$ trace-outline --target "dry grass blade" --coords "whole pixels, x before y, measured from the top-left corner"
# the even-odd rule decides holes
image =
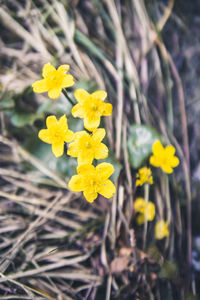
[[[43,267],[39,267],[33,270],[31,270],[24,272],[19,272],[16,274],[12,274],[5,276],[2,277],[4,278],[0,278],[0,283],[5,281],[7,280],[20,278],[25,277],[31,277],[37,275],[41,273],[47,272],[50,270],[58,269],[58,268],[67,266],[74,265],[86,260],[91,254],[89,252],[88,254],[69,259],[60,259],[59,262],[55,263],[52,263],[48,265]],[[98,280],[101,279],[97,276],[93,278],[98,278]],[[12,258],[13,260],[13,257]]]
[[[55,2],[55,7],[57,11],[56,19],[58,23],[62,29],[64,33],[70,47],[72,51],[72,53],[77,63],[77,64],[81,69],[85,77],[88,78],[88,74],[82,60],[80,55],[79,54],[78,50],[74,41],[74,27],[73,20],[69,21],[69,18],[62,4],[56,1]]]
[[[67,189],[67,187],[65,181],[61,179],[61,178],[48,168],[40,161],[39,160],[24,149],[18,144],[16,142],[12,142],[2,136],[0,136],[0,142],[10,146],[11,148],[16,149],[17,154],[22,157],[22,159],[27,161],[30,163],[42,173],[47,176],[49,177],[57,183],[58,185],[59,186],[65,189]]]
[[[10,252],[9,250],[6,256],[6,259],[1,263],[0,270],[1,273],[4,273],[7,269],[12,260],[13,260],[22,246],[22,245],[26,243],[27,239],[29,238],[28,236],[38,225],[41,221],[43,217],[38,217],[34,222],[30,224],[29,228],[21,235],[17,241],[13,246]],[[50,212],[49,211],[57,202],[60,198],[61,194],[59,193],[52,203],[51,202],[47,208],[46,207],[46,212]]]
[[[137,123],[141,123],[139,110],[137,101],[136,90],[135,86],[139,87],[139,81],[136,68],[134,63],[130,55],[124,35],[121,27],[119,18],[114,1],[112,0],[105,3],[108,7],[109,11],[110,14],[116,29],[116,32],[118,32],[120,42],[122,46],[125,64],[126,69],[128,77],[130,81],[130,94],[134,104],[134,108],[135,122]]]
[[[34,37],[27,31],[17,22],[1,7],[0,10],[0,15],[5,26],[9,28],[9,29],[13,31],[23,39],[29,43],[33,48],[34,49],[42,54],[45,58],[49,60],[51,59],[51,55],[49,54],[47,50],[44,46],[44,44],[39,41],[35,35]]]

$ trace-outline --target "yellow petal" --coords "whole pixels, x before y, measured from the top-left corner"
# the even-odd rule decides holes
[[[137,179],[136,182],[136,187],[141,185],[142,187],[143,183],[140,179]]]
[[[98,91],[97,91],[93,93],[92,92],[92,96],[96,98],[104,101],[106,99],[107,95],[108,94],[104,91],[100,90]]]
[[[53,143],[52,146],[52,151],[55,156],[55,157],[59,157],[63,155],[64,149],[64,142],[60,143]]]
[[[84,116],[84,111],[83,107],[79,104],[76,104],[72,109],[72,115],[75,117],[83,118]]]
[[[67,73],[70,67],[69,65],[65,64],[66,65],[62,65],[58,67],[57,71],[61,73]]]
[[[105,180],[109,178],[114,172],[114,168],[112,164],[108,163],[102,163],[98,165],[97,164],[96,169],[98,173],[101,177],[101,178]]]
[[[87,201],[91,203],[97,198],[98,194],[94,191],[87,191],[89,190],[85,191],[84,190],[83,194]]]
[[[101,142],[97,148],[96,146],[95,153],[95,159],[103,159],[108,157],[108,149],[106,145],[102,143]]]
[[[72,75],[65,75],[63,79],[62,85],[64,89],[65,88],[66,88],[70,87],[74,85],[74,80]]]
[[[148,202],[146,208],[146,217],[148,221],[152,221],[154,219],[155,215],[155,207],[154,203],[150,202]]]
[[[98,190],[98,193],[102,195],[106,198],[110,198],[114,196],[113,195],[116,193],[116,189],[114,184],[110,180],[106,180],[102,187]]]
[[[102,114],[104,116],[108,116],[112,115],[112,104],[108,103],[104,103]]]
[[[50,89],[48,93],[49,98],[54,99],[60,98],[59,97],[62,91],[62,88],[57,88],[55,89]]]
[[[74,139],[75,141],[78,140],[83,136],[89,136],[89,134],[84,130],[77,132],[74,134]]]
[[[98,115],[96,118],[92,117],[93,118],[89,118],[85,117],[84,120],[84,126],[87,130],[92,131],[94,131],[99,126],[100,122],[100,118]]]
[[[51,138],[50,138],[48,129],[43,129],[39,131],[38,136],[42,141],[46,143],[51,144]]]
[[[105,129],[101,128],[98,128],[100,129],[96,129],[95,132],[94,130],[92,136],[96,143],[101,142],[105,136],[106,132]]]
[[[46,120],[46,124],[47,128],[50,128],[56,125],[57,124],[57,120],[55,116],[48,116]]]
[[[143,214],[141,214],[136,217],[136,221],[138,225],[141,225],[145,223],[145,218]]]
[[[53,67],[55,66],[53,66],[49,63],[48,63],[44,65],[42,72],[42,76],[45,78],[52,75],[52,73],[56,72],[56,69]]]
[[[39,80],[32,84],[33,90],[35,93],[42,93],[47,91],[48,90],[46,82],[46,80],[44,79],[40,80]]]
[[[78,165],[85,164],[91,164],[94,158],[94,153],[93,155],[92,151],[81,151],[78,155]]]
[[[163,165],[161,166],[160,166],[165,173],[170,174],[174,171],[173,170],[170,165]]]
[[[77,173],[82,175],[94,173],[95,171],[95,167],[93,165],[89,164],[81,164],[83,165],[79,165],[77,168]]]
[[[67,143],[73,141],[74,137],[74,133],[70,130],[67,130],[66,135],[65,133],[64,141]]]
[[[171,158],[170,161],[170,165],[173,167],[175,167],[179,165],[179,161],[178,157],[175,156]]]
[[[134,207],[136,211],[137,212],[144,213],[146,206],[145,200],[142,198],[140,197],[136,199],[134,203]]]
[[[159,155],[163,154],[164,150],[164,149],[160,141],[158,140],[156,140],[153,145],[152,150],[153,154],[155,155]]]
[[[160,161],[157,157],[153,155],[153,156],[150,157],[150,164],[156,167],[160,167]]]
[[[170,145],[167,145],[165,148],[165,154],[168,156],[173,156],[174,155],[176,150],[175,150],[174,146]]]
[[[64,126],[65,128],[65,125],[67,129],[68,128],[67,123],[67,119],[65,114],[62,116],[61,116],[58,122],[58,125],[63,127]]]
[[[74,96],[78,102],[82,104],[86,101],[87,101],[90,96],[90,94],[86,91],[83,89],[77,89],[74,94]]]
[[[78,192],[83,191],[84,187],[84,183],[83,176],[79,175],[73,175],[68,184],[69,189],[75,192]]]
[[[85,156],[79,155],[78,156],[78,160],[77,158],[78,165],[87,164],[91,164],[92,163],[94,158],[92,156],[88,156],[84,155]]]
[[[169,236],[169,234],[168,223],[163,220],[159,220],[159,222],[158,220],[155,226],[155,235],[156,239],[163,239],[165,237]]]
[[[153,184],[154,183],[153,178],[152,176],[150,177],[148,182],[150,183],[148,184]]]
[[[70,143],[68,149],[67,154],[73,157],[77,157],[79,152],[79,150],[78,146],[76,142],[72,142],[71,145]]]

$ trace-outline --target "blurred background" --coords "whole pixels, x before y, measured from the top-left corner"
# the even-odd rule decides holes
[[[9,0],[0,2],[0,125],[0,263],[0,299],[152,299],[165,300],[200,299],[200,202],[199,198],[200,184],[200,103],[199,99],[200,85],[200,0],[174,0],[56,0]],[[104,118],[101,125],[106,128],[107,135],[104,141],[109,148],[109,157],[106,161],[114,164],[115,172],[112,179],[117,187],[117,192],[113,199],[106,199],[100,196],[93,204],[87,203],[80,193],[73,193],[66,188],[70,177],[76,173],[76,160],[65,154],[56,160],[51,151],[51,147],[38,139],[38,131],[45,127],[45,120],[48,115],[67,115],[69,128],[74,131],[83,130],[83,121],[71,116],[71,105],[62,94],[57,101],[50,100],[46,94],[33,94],[31,84],[41,78],[42,66],[50,61],[55,67],[68,63],[76,84],[67,91],[72,99],[75,88],[84,88],[90,93],[100,89],[108,91],[108,100],[113,106],[113,117]],[[156,216],[154,221],[149,223],[144,241],[144,228],[136,223],[134,201],[139,196],[144,197],[144,188],[135,188],[135,177],[138,169],[146,164],[151,153],[152,141],[158,138],[165,144],[173,144],[181,163],[169,177],[160,170],[153,170],[154,185],[150,187],[149,198],[156,205]],[[154,238],[155,221],[162,217],[170,222],[170,237],[159,241]]]

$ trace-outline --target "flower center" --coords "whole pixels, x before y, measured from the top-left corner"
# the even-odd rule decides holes
[[[95,181],[97,180],[91,179],[91,185],[94,186],[95,186],[97,182]]]
[[[55,134],[55,137],[59,137],[60,135],[57,131]]]
[[[62,139],[62,134],[60,130],[59,129],[55,130],[55,132],[53,134],[54,139],[58,142]]]
[[[52,84],[55,86],[59,85],[61,80],[61,77],[56,74],[55,74],[50,78],[52,79],[50,79]]]
[[[95,103],[93,103],[91,104],[91,108],[93,111],[97,111],[98,107]]]
[[[86,148],[91,148],[91,144],[88,142],[86,142],[85,145]]]
[[[162,161],[163,164],[168,164],[168,158],[165,156],[163,156]]]
[[[92,178],[91,180],[90,178],[90,188],[94,189],[93,190],[93,191],[98,192],[100,183],[99,182],[96,178]]]

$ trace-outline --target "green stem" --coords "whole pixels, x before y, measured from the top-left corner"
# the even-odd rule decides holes
[[[66,90],[64,89],[62,89],[62,92],[67,99],[72,105],[73,107],[75,105],[74,101],[70,98]]]
[[[144,215],[145,219],[144,226],[143,241],[143,248],[145,251],[146,244],[147,228],[148,223],[147,218],[147,214],[146,210]],[[145,183],[144,190],[144,199],[146,204],[148,203],[149,199],[149,183]]]
[[[164,175],[165,184],[166,206],[166,211],[167,213],[166,218],[167,218],[166,220],[170,227],[171,221],[171,204],[170,199],[169,182],[169,178],[167,174]],[[165,241],[165,249],[167,249],[169,245],[169,237],[167,237]]]

